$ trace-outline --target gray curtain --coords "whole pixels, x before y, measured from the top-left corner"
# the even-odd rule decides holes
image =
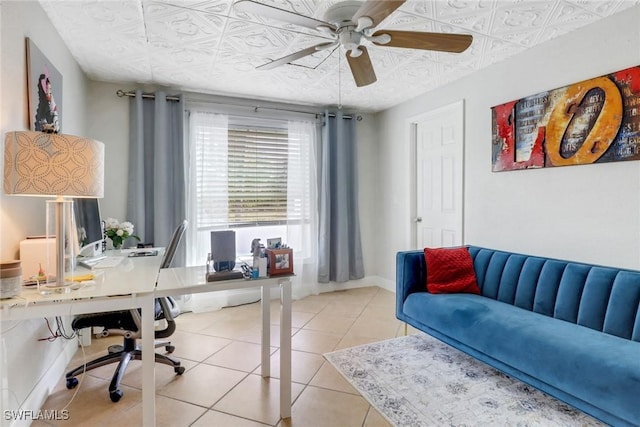
[[[184,100],[181,95],[179,101],[167,100],[164,92],[155,92],[155,98],[143,98],[142,91],[138,90],[135,97],[130,100],[130,139],[127,219],[134,224],[136,234],[145,242],[152,243],[156,246],[166,247],[169,243],[174,230],[186,217],[184,143]],[[185,244],[178,248],[173,266],[185,265]]]
[[[355,120],[343,118],[343,111],[336,111],[334,117],[330,117],[329,111],[325,113],[319,156],[319,234],[318,279],[320,283],[326,283],[330,281],[343,282],[364,277],[358,206],[356,135]]]

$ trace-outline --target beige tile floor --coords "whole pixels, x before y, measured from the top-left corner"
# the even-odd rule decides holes
[[[171,339],[176,348],[173,356],[180,359],[187,372],[177,377],[169,366],[156,365],[156,417],[158,426],[291,427],[347,427],[351,426],[366,427],[389,426],[386,421],[321,355],[326,352],[395,337],[403,334],[403,326],[395,317],[395,294],[375,286],[310,296],[292,303],[292,418],[285,420],[279,419],[279,333],[279,328],[272,328],[272,379],[263,379],[260,375],[260,304],[256,303],[198,314],[186,313],[177,318],[178,327]],[[69,420],[55,423],[34,422],[34,426],[56,425],[81,426],[141,425],[141,366],[139,361],[132,361],[122,382],[123,398],[117,403],[110,402],[107,389],[116,364],[95,369],[85,375],[78,388],[68,391],[62,378],[43,406],[43,410],[63,409],[79,390],[68,407]],[[103,353],[108,346],[121,341],[117,336],[94,340],[84,351],[88,361]],[[279,324],[278,302],[272,303],[272,324]],[[82,364],[83,355],[79,349],[68,368]]]

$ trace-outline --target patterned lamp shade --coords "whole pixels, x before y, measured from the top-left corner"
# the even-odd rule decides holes
[[[6,133],[4,157],[4,190],[6,194],[41,196],[58,196],[100,198],[104,197],[104,144],[98,141],[71,135],[46,133],[30,131],[16,131]]]

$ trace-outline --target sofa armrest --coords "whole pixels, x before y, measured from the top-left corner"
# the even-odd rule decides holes
[[[396,295],[397,309],[396,313],[402,313],[402,306],[409,294],[416,292],[426,292],[426,264],[423,251],[415,250],[411,251],[398,252],[396,258]]]

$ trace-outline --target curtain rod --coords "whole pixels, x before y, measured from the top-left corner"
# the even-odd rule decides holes
[[[251,108],[257,113],[259,109],[264,109],[268,110],[281,111],[313,115],[317,117],[324,115],[324,113],[318,112],[298,111],[300,110],[287,109],[272,107],[255,106],[214,101],[206,100],[192,100],[197,102],[210,103],[222,105],[235,106]],[[125,92],[120,89],[115,92],[118,97],[136,97],[136,92]],[[155,99],[155,95],[148,93],[142,93],[142,98]],[[174,96],[167,96],[166,101],[177,101],[181,98]],[[351,115],[345,115],[341,118],[349,120],[353,118]],[[357,115],[355,120],[361,121],[363,116]],[[335,114],[329,112],[329,117],[335,117]]]

